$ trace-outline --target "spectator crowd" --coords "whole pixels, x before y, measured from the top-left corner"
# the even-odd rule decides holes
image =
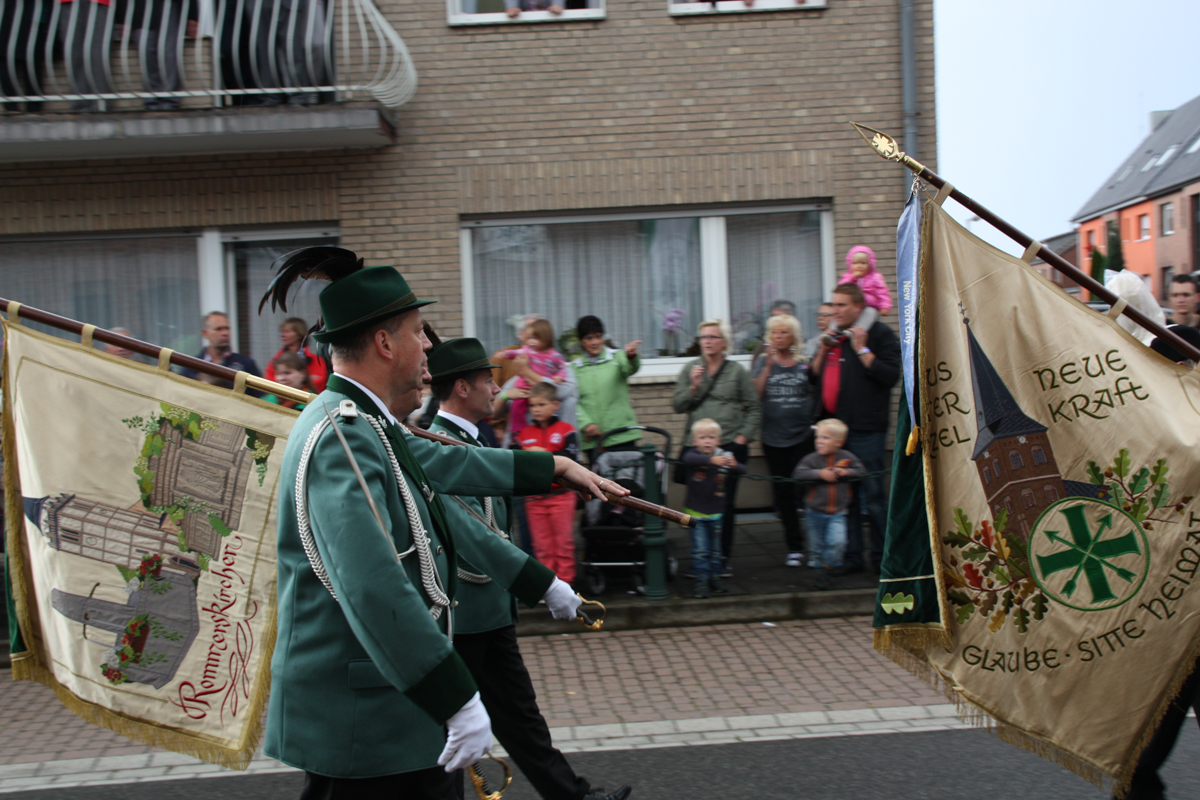
[[[815,585],[824,589],[831,577],[850,572],[879,572],[886,526],[885,451],[892,390],[900,377],[900,346],[895,332],[879,318],[892,302],[871,249],[857,246],[846,255],[847,272],[814,317],[816,335],[806,340],[794,303],[778,299],[769,308],[763,340],[754,350],[747,369],[729,355],[734,339],[727,320],[710,318],[699,323],[692,351],[698,354],[679,371],[671,398],[672,409],[682,418],[686,444],[672,456],[676,481],[685,485],[684,510],[700,522],[692,533],[692,569],[697,597],[725,593],[722,580],[733,576],[736,536],[737,490],[746,469],[752,443],[759,442],[771,481],[773,505],[783,529],[781,552],[784,565],[820,569]],[[486,386],[474,388],[472,435],[489,445],[552,452],[595,466],[602,452],[637,451],[642,435],[630,396],[629,381],[641,368],[640,340],[617,346],[608,338],[602,319],[588,314],[574,322],[580,352],[572,358],[558,351],[554,329],[547,318],[533,313],[520,320],[516,343],[491,355]],[[523,546],[570,582],[575,572],[573,529],[576,511],[573,493],[557,489],[551,495],[515,501],[513,513]],[[325,389],[328,363],[310,348],[307,321],[291,316],[279,325],[279,348],[266,365],[265,378],[313,394]],[[233,351],[229,316],[217,310],[202,318],[200,359],[255,376],[265,374],[253,358]],[[1170,283],[1171,330],[1200,345],[1200,291],[1191,275],[1178,275]],[[408,421],[428,428],[451,393],[435,384]],[[297,399],[271,394],[262,399],[299,411],[305,406]],[[1150,346],[1172,360],[1190,363],[1157,339]],[[219,386],[220,379],[188,369],[184,376]],[[106,344],[105,351],[119,358],[140,358],[124,348]]]

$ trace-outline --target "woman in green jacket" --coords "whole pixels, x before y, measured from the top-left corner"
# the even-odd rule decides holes
[[[589,465],[593,465],[599,453],[598,440],[602,433],[619,428],[638,425],[628,393],[628,378],[638,371],[640,364],[638,349],[639,341],[629,342],[622,351],[609,348],[605,342],[605,333],[602,321],[595,316],[589,315],[579,319],[575,327],[585,354],[569,363],[576,377],[579,398],[576,410],[577,427],[582,434],[582,450],[588,455]],[[639,431],[630,431],[605,439],[604,448],[610,450],[634,450],[640,437]]]
[[[761,406],[752,381],[745,368],[725,357],[732,338],[730,327],[724,319],[710,319],[700,323],[698,338],[702,356],[686,364],[678,377],[672,403],[675,413],[687,413],[685,431],[690,432],[694,420],[709,418],[720,424],[723,437],[720,447],[735,456],[739,464],[744,465],[748,458],[748,445],[758,433],[761,425]],[[726,482],[727,504],[722,520],[722,551],[725,564],[720,577],[732,577],[730,559],[735,526],[737,473],[731,472]]]

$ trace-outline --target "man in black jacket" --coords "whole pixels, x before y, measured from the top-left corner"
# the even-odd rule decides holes
[[[867,331],[855,324],[866,303],[861,289],[852,282],[836,286],[832,298],[833,322],[846,333],[834,346],[821,344],[812,362],[811,373],[820,383],[823,410],[821,417],[836,417],[847,424],[849,432],[844,448],[860,458],[869,475],[885,469],[885,446],[891,391],[900,374],[900,343],[894,332],[878,319]],[[862,506],[864,498],[871,529],[871,557],[874,571],[878,572],[882,556],[887,507],[882,476],[876,475],[858,483],[858,496],[851,501],[848,518],[847,545],[844,562],[846,571],[860,571],[864,568],[863,553]]]

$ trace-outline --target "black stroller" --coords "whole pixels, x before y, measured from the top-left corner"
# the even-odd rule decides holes
[[[604,594],[610,579],[633,580],[633,592],[643,594],[645,581],[644,521],[642,513],[593,498],[586,502],[581,533],[585,545],[580,564],[583,587],[588,595]],[[667,473],[663,452],[671,451],[671,435],[666,431],[656,427],[630,426],[604,432],[596,444],[600,448],[607,437],[634,430],[660,435],[665,439],[665,446],[657,454],[655,475],[645,476],[644,455],[640,450],[609,450],[601,453],[593,468],[597,474],[628,489],[634,497],[643,498],[646,480],[658,480],[662,488],[660,497],[665,498],[667,489]],[[678,563],[672,551],[672,544],[668,540],[666,547],[667,579],[672,580],[677,575]]]

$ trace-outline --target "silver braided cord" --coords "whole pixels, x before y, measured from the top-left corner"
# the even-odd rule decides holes
[[[313,536],[307,506],[307,479],[308,465],[317,440],[329,423],[328,419],[321,419],[317,425],[313,428],[305,442],[296,476],[295,495],[297,522],[302,545],[306,555],[315,574],[337,603],[338,598],[329,578]]]
[[[387,452],[410,523],[413,545],[403,553],[395,553],[398,562],[413,551],[417,553],[422,586],[431,603],[429,611],[434,620],[439,619],[444,609],[449,608],[450,601],[441,584],[434,560],[429,537],[404,476],[382,425],[377,418],[360,412],[359,416],[368,421],[379,436]],[[307,502],[307,479],[309,462],[319,436],[330,424],[329,419],[322,419],[312,430],[305,442],[298,469],[295,489],[297,522],[303,548],[315,574],[334,599],[338,601],[313,536]],[[340,415],[340,409],[332,413]]]
[[[483,498],[486,518],[482,517],[464,501],[456,496],[451,496],[458,504],[472,516],[484,524],[487,528],[505,541],[511,541],[511,536],[496,527],[492,498],[488,497]],[[479,585],[485,585],[491,583],[492,579],[485,575],[477,574],[466,571],[461,566],[456,569],[459,579],[467,583]]]

